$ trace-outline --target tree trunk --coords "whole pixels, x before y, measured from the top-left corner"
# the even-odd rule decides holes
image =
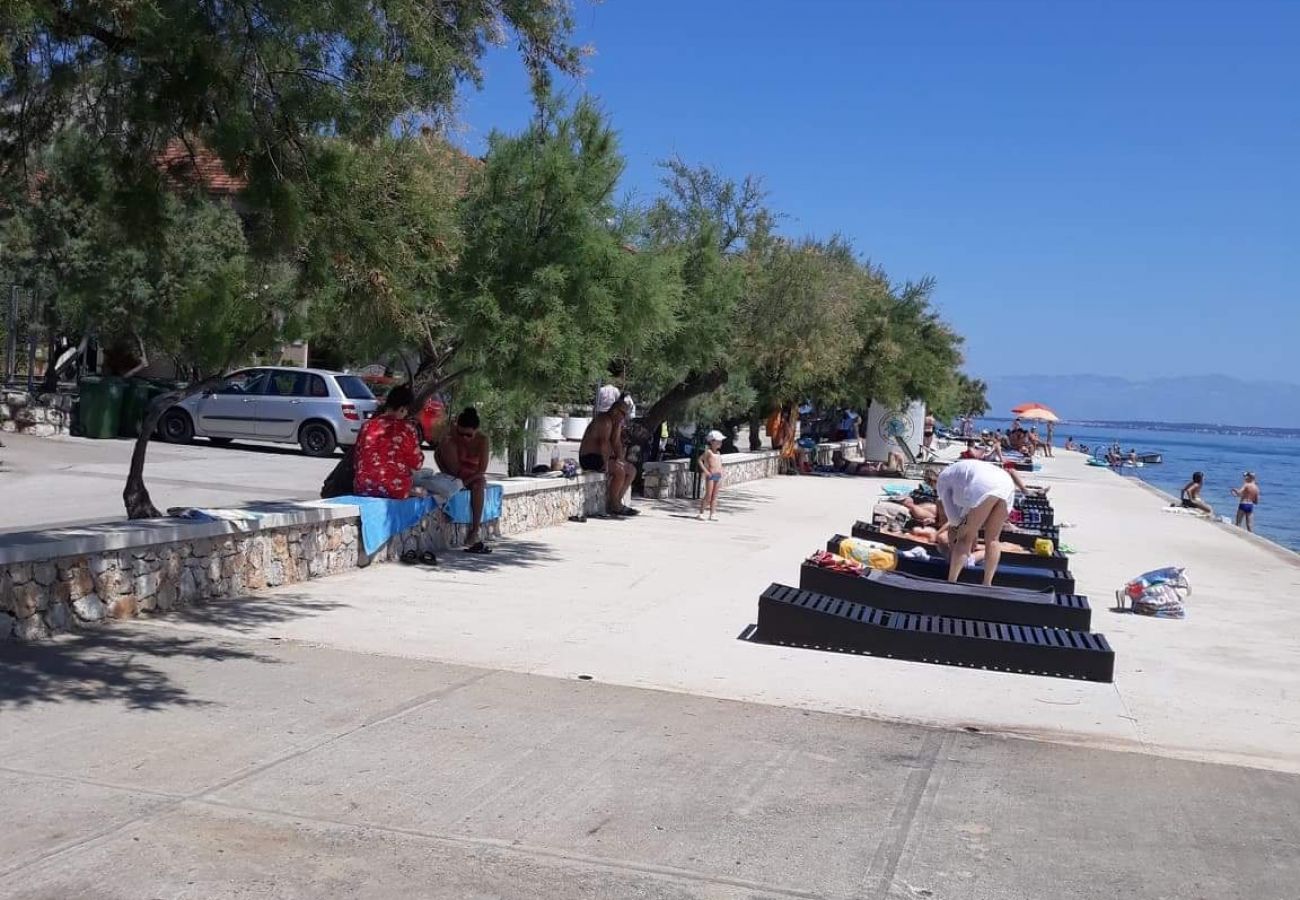
[[[159,396],[152,401],[145,415],[134,447],[127,478],[122,495],[128,519],[158,518],[162,515],[153,503],[143,477],[149,442],[163,415],[173,406],[189,397],[215,386],[224,377],[223,373],[192,384],[188,387]]]
[[[123,497],[127,518],[134,519],[161,518],[161,513],[153,504],[143,476],[149,442],[154,431],[165,411],[188,395],[178,391],[157,397],[151,404],[142,422],[133,451],[127,479],[123,491]]]
[[[57,361],[58,343],[56,337],[51,333],[47,336],[46,359],[47,364],[42,385],[39,393],[46,394],[57,393],[59,383],[56,365]]]
[[[508,474],[511,477],[518,477],[530,473],[525,472],[525,451],[521,444],[519,447],[509,446],[506,451]]]
[[[461,380],[475,369],[469,365],[446,373],[455,351],[453,351],[436,357],[426,353],[422,354],[420,364],[414,373],[410,372],[408,366],[408,379],[414,395],[411,416],[417,416],[431,397],[443,389]],[[446,414],[452,414],[449,409]]]
[[[644,418],[645,427],[652,433],[657,432],[663,423],[681,411],[692,398],[710,393],[725,384],[728,379],[728,372],[719,366],[703,373],[692,371],[651,406]]]
[[[732,417],[725,420],[722,425],[721,430],[725,436],[723,444],[723,448],[724,452],[739,452],[739,448],[736,443],[736,439],[740,426],[746,424],[747,417],[743,416],[739,417]]]

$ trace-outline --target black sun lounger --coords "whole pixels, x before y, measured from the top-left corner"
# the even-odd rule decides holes
[[[1051,503],[1044,498],[1026,497],[1015,502],[1015,509],[1020,512],[1023,520],[1037,527],[1053,527],[1055,523],[1055,512]]]
[[[1059,549],[1060,528],[1056,526],[1048,526],[1037,528],[1022,526],[1004,526],[1001,538],[1004,541],[1018,544],[1027,548],[1032,549],[1036,540],[1040,538],[1046,538],[1052,542],[1054,549]]]
[[[799,587],[837,598],[862,603],[881,609],[920,614],[972,618],[995,622],[1056,627],[1087,631],[1091,626],[1091,609],[1086,597],[1015,588],[948,583],[901,573],[870,570],[861,576],[836,571],[805,563],[801,568]]]
[[[1027,588],[1033,590],[1048,590],[1064,594],[1075,594],[1075,581],[1067,571],[1019,566],[1006,562],[1004,558],[999,564],[993,580],[995,586]],[[899,554],[897,562],[897,570],[909,574],[946,581],[948,573],[948,562],[944,557],[932,556],[928,559],[914,559]],[[983,565],[978,565],[972,568],[963,568],[958,577],[959,583],[980,584],[983,578]],[[835,553],[844,536],[836,535],[826,545],[830,552]]]
[[[1056,526],[1037,528],[1007,525],[1003,529],[1001,539],[1006,542],[1015,543],[1028,549],[1032,549],[1035,541],[1041,538],[1046,538],[1052,542],[1054,550],[1059,549],[1060,528]],[[854,536],[858,536],[856,532],[857,528],[875,528],[874,524],[860,520],[855,523]]]
[[[853,537],[875,541],[904,549],[921,547],[932,553],[936,552],[935,543],[920,540],[906,535],[885,531],[863,522],[856,522],[852,530]],[[1055,549],[1051,556],[1040,556],[1033,553],[1003,551],[1002,562],[1025,567],[1064,571],[1069,569],[1068,558]],[[1016,542],[1018,546],[1024,546]]]
[[[784,585],[772,584],[759,598],[756,639],[768,643],[858,653],[941,664],[1082,679],[1106,683],[1113,681],[1114,653],[1103,635],[1080,631],[889,611]]]

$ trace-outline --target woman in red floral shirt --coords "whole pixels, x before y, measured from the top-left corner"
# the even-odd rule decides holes
[[[419,446],[419,436],[407,416],[413,403],[413,394],[410,388],[404,385],[395,388],[388,394],[381,412],[363,425],[357,439],[354,452],[354,493],[359,496],[405,499],[410,495],[413,472],[422,467],[424,458]]]

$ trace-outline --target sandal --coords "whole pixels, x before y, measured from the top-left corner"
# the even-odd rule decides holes
[[[430,551],[425,551],[419,555],[419,561],[423,564],[429,566],[436,566],[438,563],[436,555]]]
[[[587,520],[587,515],[574,515],[569,517],[569,521],[577,523],[585,523]]]
[[[640,514],[639,510],[627,506],[623,506],[618,509],[617,514],[623,516],[635,516]]]
[[[406,565],[413,565],[420,561],[420,555],[414,550],[405,550],[400,557],[400,562]]]
[[[463,552],[471,554],[484,555],[489,554],[493,551],[482,541],[478,541],[473,545],[463,548]]]

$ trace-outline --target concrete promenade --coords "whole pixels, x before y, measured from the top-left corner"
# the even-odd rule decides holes
[[[683,503],[648,504],[639,520],[563,526],[504,543],[491,558],[446,557],[439,569],[384,567],[30,647],[0,647],[0,896],[29,898],[246,897],[844,897],[982,900],[1065,898],[1294,898],[1300,875],[1300,569],[1294,559],[1200,521],[1160,512],[1161,501],[1142,487],[1063,455],[1043,474],[1078,553],[1071,564],[1117,654],[1116,684],[1099,685],[760,646],[738,641],[767,582],[795,579],[800,558],[868,512],[879,482],[866,479],[777,478],[724,493],[722,521],[698,523]],[[1115,586],[1144,568],[1186,564],[1195,589],[1187,621],[1154,621],[1106,611]]]
[[[652,507],[635,522],[597,522],[537,532],[503,545],[487,561],[448,556],[439,570],[395,569],[378,577],[363,571],[269,595],[289,611],[297,598],[329,607],[264,623],[216,609],[172,617],[165,624],[229,636],[277,637],[347,649],[568,678],[583,673],[605,682],[945,727],[966,727],[1064,742],[1300,772],[1300,560],[1288,551],[1248,540],[1206,521],[1162,512],[1165,504],[1135,481],[1084,465],[1081,455],[1058,456],[1035,480],[1048,484],[1059,515],[1076,527],[1063,529],[1063,539],[1078,549],[1071,562],[1080,592],[1091,596],[1094,630],[1106,633],[1117,653],[1116,684],[1104,685],[752,645],[735,639],[755,617],[757,596],[771,581],[797,582],[799,562],[835,532],[847,533],[856,518],[868,516],[881,482],[873,479],[783,478],[743,486],[723,495],[721,521],[701,524],[686,503]],[[1186,565],[1194,590],[1186,621],[1156,620],[1111,612],[1116,587],[1141,572],[1165,565]]]

